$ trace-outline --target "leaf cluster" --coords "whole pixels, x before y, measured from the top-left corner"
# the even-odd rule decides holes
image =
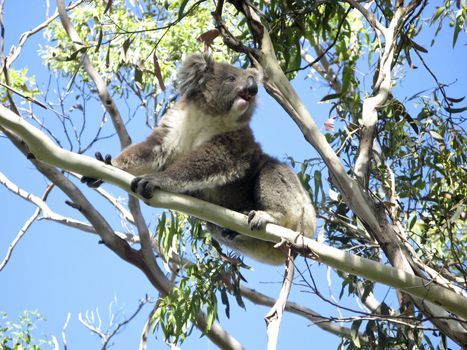
[[[201,312],[206,312],[206,328],[202,331],[207,332],[211,329],[213,323],[218,317],[218,297],[219,295],[224,306],[226,315],[230,318],[230,306],[228,294],[233,295],[238,305],[245,307],[240,292],[240,280],[246,281],[240,271],[240,267],[245,265],[237,258],[225,256],[217,242],[213,241],[210,234],[204,230],[200,221],[175,212],[170,212],[170,218],[164,213],[162,214],[157,227],[157,239],[164,257],[168,263],[170,258],[180,261],[176,264],[172,264],[172,270],[176,269],[177,279],[177,284],[167,296],[161,298],[157,301],[158,306],[153,318],[155,330],[161,329],[167,341],[175,343],[182,343],[191,332]],[[189,256],[194,263],[179,258]]]
[[[8,316],[4,313],[0,313],[0,348],[6,350],[39,350],[44,349],[44,346],[51,346],[52,342],[51,341],[41,337],[36,337],[35,330],[37,331],[38,323],[45,320],[38,311],[23,311],[17,322],[8,321]]]

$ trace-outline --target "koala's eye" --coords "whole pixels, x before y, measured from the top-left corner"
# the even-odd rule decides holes
[[[234,75],[228,75],[227,78],[228,81],[233,82],[237,79],[236,78]]]

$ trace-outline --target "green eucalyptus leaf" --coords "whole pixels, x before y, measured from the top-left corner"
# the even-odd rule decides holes
[[[353,322],[352,321],[351,332],[351,338],[354,345],[358,348],[360,348],[362,344],[361,344],[359,336],[359,328],[362,322],[362,320],[357,320]]]
[[[81,47],[81,48],[73,52],[66,60],[69,61],[75,61],[79,54],[80,55],[86,53],[87,49],[87,47]]]
[[[179,20],[183,18],[184,14],[184,10],[189,1],[190,0],[184,0],[180,3],[178,13],[178,18]]]
[[[452,113],[461,113],[467,110],[467,107],[457,108],[446,107],[444,108],[447,112]]]
[[[320,101],[320,102],[324,102],[326,101],[340,98],[342,95],[342,93],[332,93],[334,94],[330,94],[323,97]]]
[[[464,19],[461,14],[459,12],[456,18],[454,29],[453,40],[452,46],[455,47],[458,37],[459,34],[463,28],[464,23]]]
[[[95,52],[99,52],[102,42],[103,38],[103,31],[101,27],[99,30],[98,40],[96,45]]]

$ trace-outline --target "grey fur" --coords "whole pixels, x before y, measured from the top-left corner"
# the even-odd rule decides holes
[[[306,192],[295,175],[289,167],[264,153],[255,141],[249,124],[255,105],[255,97],[260,77],[255,69],[242,70],[228,64],[214,62],[208,55],[194,54],[186,59],[179,72],[178,87],[182,96],[180,101],[165,115],[160,124],[146,140],[125,149],[111,164],[139,176],[132,182],[132,189],[146,198],[151,198],[156,188],[179,193],[187,193],[199,198],[248,215],[251,229],[258,229],[271,222],[296,230],[300,230],[310,237],[315,231],[315,211]],[[284,253],[274,248],[271,243],[255,239],[212,225],[207,224],[214,238],[224,244],[263,262],[279,265],[284,262]]]

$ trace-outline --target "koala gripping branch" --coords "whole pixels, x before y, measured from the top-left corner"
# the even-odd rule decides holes
[[[423,279],[405,272],[331,247],[302,236],[291,230],[269,223],[264,230],[256,231],[251,231],[248,226],[246,216],[236,212],[188,196],[157,191],[155,196],[145,203],[151,206],[177,210],[213,223],[236,231],[254,238],[274,242],[285,240],[296,245],[309,256],[336,269],[349,273],[402,290],[412,295],[435,304],[467,320],[467,298],[431,281]],[[133,178],[130,174],[89,157],[70,152],[55,145],[46,135],[4,106],[0,104],[0,125],[22,138],[36,158],[41,161],[68,171],[75,172],[83,175],[101,178],[105,181],[114,184],[131,194],[130,183]]]

